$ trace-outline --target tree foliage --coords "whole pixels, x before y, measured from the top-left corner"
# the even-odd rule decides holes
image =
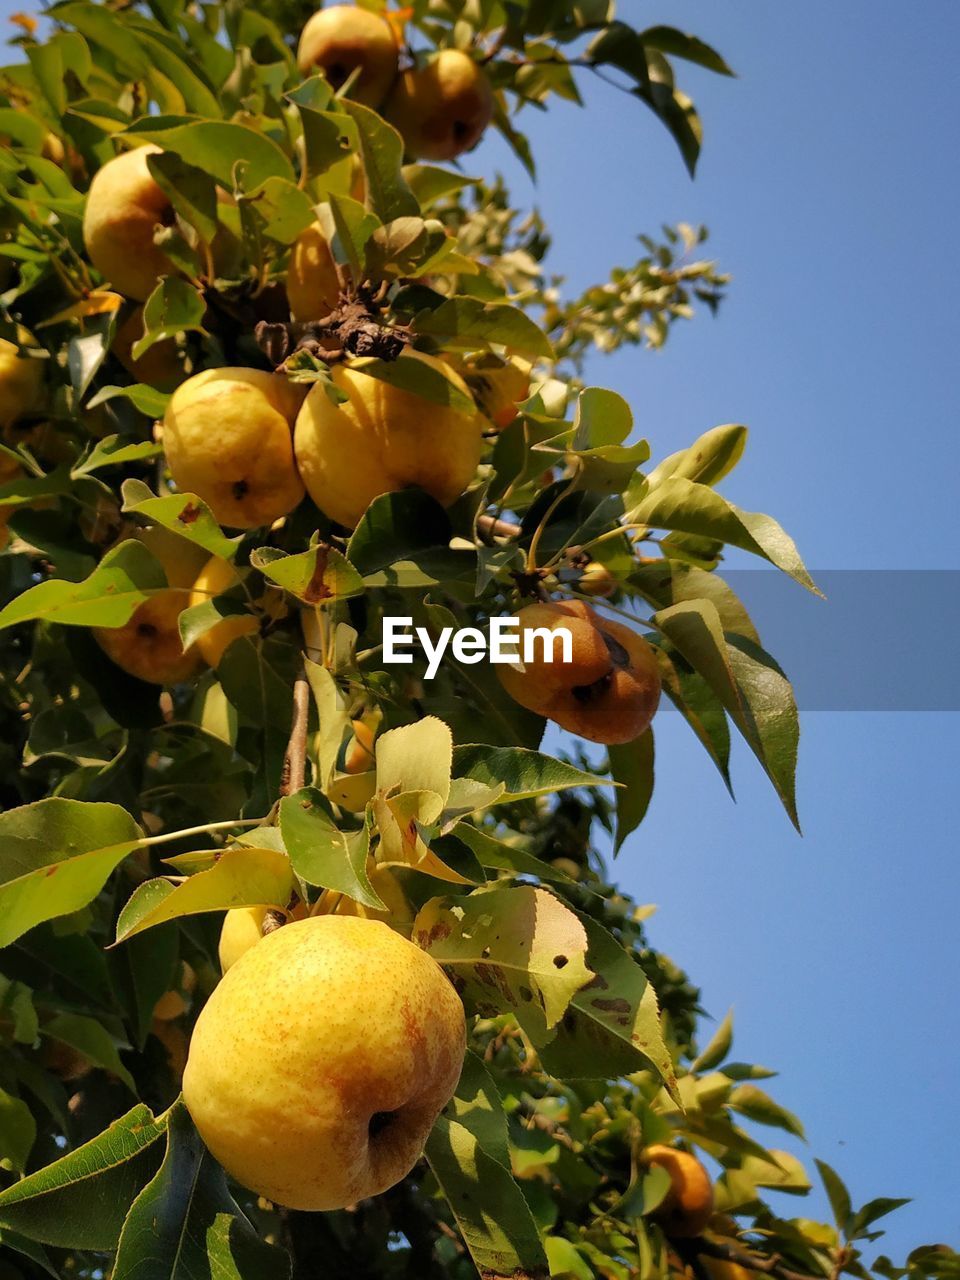
[[[794,823],[798,716],[789,683],[720,573],[727,546],[749,552],[815,591],[792,540],[771,517],[738,509],[717,488],[744,452],[744,427],[718,426],[656,464],[619,395],[582,384],[586,353],[632,343],[659,346],[697,301],[715,309],[728,278],[696,255],[706,232],[682,225],[644,243],[644,258],[570,301],[544,264],[550,234],[537,215],[518,213],[503,182],[405,158],[399,134],[345,86],[298,72],[293,48],[310,8],[296,2],[100,4],[69,0],[50,9],[43,33],[27,18],[0,80],[1,353],[0,760],[0,1244],[4,1276],[295,1276],[735,1278],[733,1265],[789,1279],[958,1275],[957,1256],[941,1245],[916,1251],[903,1268],[867,1253],[895,1199],[855,1206],[838,1173],[817,1163],[836,1221],[793,1216],[811,1178],[796,1156],[766,1144],[769,1129],[802,1138],[802,1123],[766,1091],[767,1069],[735,1060],[729,1016],[704,1045],[697,988],[644,938],[644,910],[614,887],[597,843],[619,849],[642,821],[654,786],[654,731],[599,749],[566,736],[546,752],[544,718],[511,700],[488,665],[448,658],[430,680],[421,656],[400,667],[382,660],[382,618],[404,615],[434,638],[447,626],[480,630],[532,599],[587,600],[650,637],[664,689],[728,784],[731,732],[742,734]],[[192,1023],[218,981],[217,938],[223,911],[244,906],[383,917],[442,963],[465,1002],[471,1041],[459,1088],[411,1175],[385,1195],[333,1214],[287,1213],[230,1184],[201,1143],[178,1094]],[[199,372],[229,367],[278,374],[295,390],[344,404],[344,366],[439,413],[482,414],[481,462],[452,502],[402,484],[375,497],[350,529],[305,497],[283,516],[240,529],[216,518],[208,495],[178,489],[170,472],[173,388]],[[468,50],[494,91],[492,124],[535,173],[521,109],[580,103],[578,76],[611,77],[667,127],[692,172],[701,146],[700,118],[679,84],[685,62],[729,75],[719,53],[666,25],[636,31],[600,2],[418,0],[393,18],[409,62],[438,47]],[[149,240],[169,264],[138,303],[93,265],[83,225],[90,183],[115,156],[147,142],[149,177],[168,203]],[[715,1214],[706,1233],[675,1239],[660,1223],[669,1180],[643,1153],[663,1142],[699,1152],[714,1172]],[[337,296],[293,319],[287,290],[302,237],[316,226],[332,250]],[[174,624],[178,678],[152,682],[115,638],[156,635]],[[406,359],[409,347],[446,363]]]

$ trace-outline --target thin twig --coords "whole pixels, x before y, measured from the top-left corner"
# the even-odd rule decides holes
[[[748,1270],[774,1276],[781,1280],[824,1280],[823,1277],[795,1271],[784,1266],[778,1254],[766,1256],[756,1254],[740,1248],[736,1245],[724,1243],[704,1237],[699,1237],[689,1243],[687,1247],[692,1253],[700,1254],[738,1264]]]
[[[302,664],[293,686],[293,711],[291,731],[282,769],[280,792],[281,796],[287,796],[301,790],[305,783],[309,702],[309,686],[306,675],[305,668]]]

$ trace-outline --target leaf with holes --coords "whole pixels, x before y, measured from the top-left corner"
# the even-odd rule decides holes
[[[414,939],[440,963],[451,970],[471,1006],[487,1016],[512,1012],[536,1045],[543,1046],[577,994],[594,977],[585,963],[588,943],[585,928],[573,911],[544,889],[522,886],[481,891],[453,902],[435,898],[418,913],[413,930]]]

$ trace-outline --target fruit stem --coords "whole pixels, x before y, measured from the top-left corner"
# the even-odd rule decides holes
[[[181,838],[218,831],[262,825],[263,819],[239,819],[203,824],[185,829],[144,837],[137,843],[141,846],[151,846],[176,840]]]

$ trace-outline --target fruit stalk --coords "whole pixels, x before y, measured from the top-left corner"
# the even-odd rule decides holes
[[[286,796],[301,790],[305,783],[309,700],[309,687],[304,666],[302,663],[293,687],[293,712],[291,730],[282,770],[280,792],[280,796]]]

